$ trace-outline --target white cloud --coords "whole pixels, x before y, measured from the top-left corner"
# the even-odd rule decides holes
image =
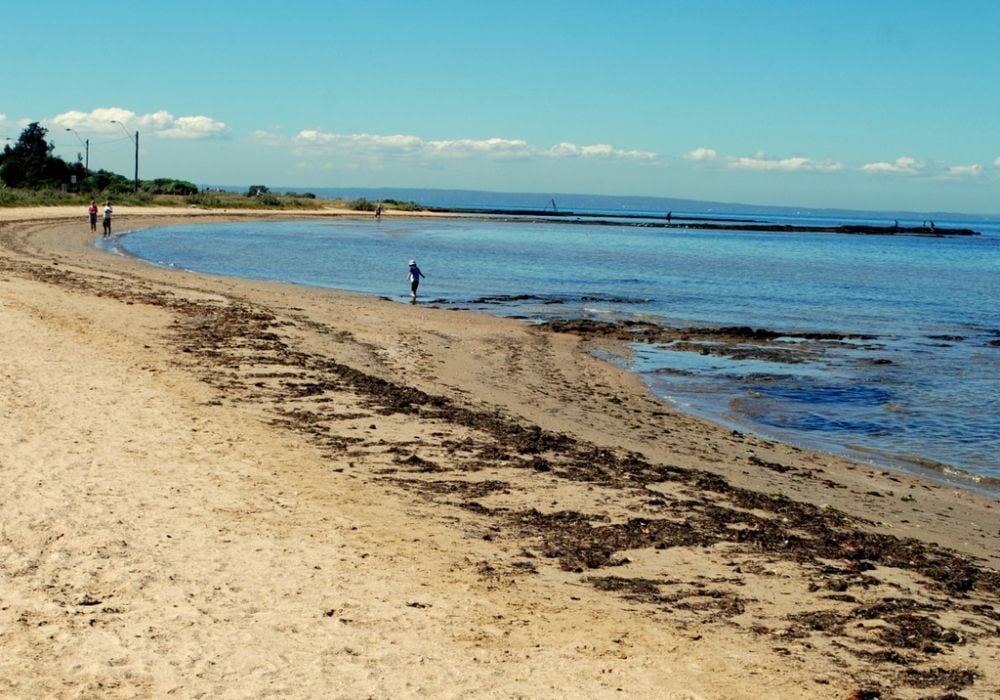
[[[714,149],[708,148],[700,147],[692,150],[683,156],[687,160],[698,162],[713,161],[717,159],[717,153]]]
[[[837,172],[843,170],[843,164],[837,161],[828,160],[818,161],[803,157],[793,157],[782,159],[767,158],[762,152],[749,157],[728,157],[727,167],[731,169],[764,172]]]
[[[983,175],[983,167],[978,164],[971,164],[969,165],[955,165],[948,167],[943,176],[950,179],[974,178]]]
[[[206,116],[196,116],[174,117],[170,112],[163,110],[141,116],[127,109],[112,107],[95,109],[89,112],[69,111],[58,115],[49,121],[60,127],[73,129],[82,133],[110,134],[118,132],[123,127],[128,131],[138,130],[148,132],[159,138],[193,140],[213,138],[224,136],[228,131],[226,124]]]
[[[996,167],[1000,168],[1000,156],[999,156],[993,160],[993,165]]]
[[[627,150],[616,148],[608,144],[596,144],[584,146],[580,146],[570,143],[563,142],[557,145],[539,152],[540,155],[556,158],[575,157],[649,161],[656,160],[658,156],[655,152],[636,150]]]
[[[912,176],[919,175],[939,180],[949,180],[975,178],[982,176],[985,172],[983,166],[979,164],[959,165],[948,166],[938,162],[928,163],[909,156],[902,156],[891,162],[881,161],[868,163],[860,167],[859,171],[870,174],[890,174]]]
[[[620,149],[608,144],[579,145],[563,142],[548,148],[537,147],[524,140],[499,138],[426,140],[419,136],[404,134],[381,135],[364,133],[356,134],[331,133],[310,129],[301,131],[292,138],[298,156],[339,154],[402,156],[411,156],[426,159],[460,159],[477,157],[495,159],[554,158],[589,158],[649,161],[658,158],[654,152]]]
[[[346,146],[350,145],[366,147],[376,146],[393,147],[406,147],[420,141],[415,137],[400,135],[376,135],[364,133],[358,134],[337,134],[310,129],[301,131],[292,139],[295,143],[303,145],[329,145]]]
[[[872,174],[880,174],[884,173],[899,174],[917,174],[925,168],[925,164],[917,159],[907,156],[901,156],[891,163],[883,161],[868,163],[860,167],[860,171]]]
[[[497,138],[481,139],[436,140],[424,142],[416,137],[412,137],[416,140],[409,145],[426,157],[465,158],[480,156],[501,159],[512,159],[528,157],[534,154],[532,148],[523,140]]]
[[[164,138],[187,139],[193,140],[216,137],[226,133],[227,128],[224,123],[205,116],[194,116],[176,118],[172,127],[157,132],[157,136]]]

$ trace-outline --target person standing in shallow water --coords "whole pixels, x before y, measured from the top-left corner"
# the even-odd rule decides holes
[[[88,209],[88,213],[91,232],[96,232],[97,217],[98,213],[98,208],[94,199],[92,201]]]
[[[113,210],[110,201],[106,201],[103,212],[103,236],[108,238],[111,234],[111,223]]]
[[[408,278],[411,284],[411,299],[415,302],[420,279],[425,276],[419,268],[414,260],[409,260],[408,266],[409,264]]]
[[[102,225],[104,228],[104,237],[106,238],[111,235],[111,212],[113,211],[111,208],[111,202],[110,200],[104,203],[104,218]]]

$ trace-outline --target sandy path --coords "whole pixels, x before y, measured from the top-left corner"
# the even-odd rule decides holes
[[[575,337],[534,332],[514,323],[325,292],[169,273],[88,252],[64,225],[7,224],[0,280],[0,470],[3,474],[0,543],[0,693],[15,697],[261,697],[756,697],[844,697],[858,689],[894,697],[992,697],[999,688],[996,572],[998,527],[994,500],[745,437],[663,411],[634,380],[578,352]],[[883,534],[918,537],[933,548],[908,550],[913,566],[880,549],[858,556],[857,547],[885,547]],[[777,544],[731,536],[748,526],[809,544],[792,557]],[[845,531],[843,559],[821,554],[815,541],[824,529]],[[939,542],[964,553],[930,581],[921,574],[940,563]],[[971,590],[950,583],[960,574],[974,577]],[[918,629],[912,644],[887,632]],[[825,516],[855,512],[856,523]]]

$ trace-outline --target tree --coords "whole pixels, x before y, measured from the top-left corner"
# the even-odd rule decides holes
[[[86,181],[86,188],[94,191],[120,193],[131,192],[134,185],[132,180],[128,179],[121,175],[101,169],[96,171],[92,171]]]
[[[68,182],[70,175],[75,169],[62,159],[52,155],[54,146],[45,140],[47,130],[36,122],[28,125],[21,134],[13,148],[6,146],[0,159],[0,178],[7,186],[28,188],[57,187]]]
[[[144,182],[144,189],[150,189],[155,194],[179,195],[184,196],[194,194],[198,192],[198,187],[193,183],[186,181],[168,178],[157,178],[150,182]]]

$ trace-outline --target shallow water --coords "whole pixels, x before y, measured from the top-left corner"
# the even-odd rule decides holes
[[[1000,348],[990,344],[1000,340],[1000,227],[988,221],[962,222],[985,235],[948,238],[715,231],[494,221],[345,221],[339,220],[186,225],[135,232],[104,244],[157,264],[205,272],[343,289],[408,301],[407,259],[416,258],[427,277],[421,284],[421,302],[539,320],[552,318],[643,319],[669,326],[753,326],[784,332],[829,331],[874,336],[849,342],[807,342],[803,348],[806,362],[748,361],[639,344],[628,368],[641,374],[655,392],[684,409],[783,440],[828,450],[927,459],[991,478],[1000,477]]]

